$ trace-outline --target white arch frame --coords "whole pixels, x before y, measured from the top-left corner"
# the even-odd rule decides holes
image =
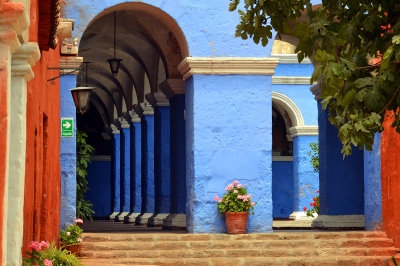
[[[302,114],[300,110],[297,106],[290,98],[283,94],[276,92],[272,91],[272,100],[273,104],[275,104],[281,109],[282,109],[287,112],[289,116],[292,123],[291,127],[305,126],[304,125],[304,120]]]

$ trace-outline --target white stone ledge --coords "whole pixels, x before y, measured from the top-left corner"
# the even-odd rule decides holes
[[[291,137],[302,136],[318,136],[318,126],[297,126],[289,128],[289,132]]]
[[[310,82],[311,77],[305,76],[273,76],[272,79],[272,84],[278,84],[297,85],[312,85]],[[315,83],[314,83],[312,84],[317,84]]]
[[[216,57],[212,58],[204,57],[187,57],[178,65],[178,69],[182,74],[184,79],[186,79],[193,75],[272,75],[276,72],[274,70],[278,63],[279,59],[275,58],[237,57]]]
[[[293,161],[293,156],[272,156],[272,161],[276,161],[283,162]]]
[[[297,54],[271,54],[271,58],[278,58],[279,60],[279,64],[313,64],[309,58],[304,58],[302,62],[300,63],[298,61]]]

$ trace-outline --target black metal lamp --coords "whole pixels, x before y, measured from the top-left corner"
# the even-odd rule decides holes
[[[116,13],[114,10],[114,57],[110,59],[106,60],[108,61],[110,65],[110,69],[112,73],[113,74],[117,76],[120,65],[120,61],[121,63],[122,59],[116,57]]]
[[[83,114],[88,110],[89,106],[90,99],[91,93],[94,88],[95,87],[88,87],[87,80],[88,64],[91,62],[83,62],[85,65],[85,70],[86,74],[85,79],[85,86],[78,87],[70,90],[74,101],[74,103],[79,113]]]

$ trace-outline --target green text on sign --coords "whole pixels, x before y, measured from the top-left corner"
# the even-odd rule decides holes
[[[73,118],[61,118],[61,137],[73,137],[74,135],[73,131],[73,127],[74,123],[73,122]]]

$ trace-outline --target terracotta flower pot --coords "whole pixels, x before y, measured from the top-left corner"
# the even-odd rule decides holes
[[[247,221],[249,212],[227,212],[225,213],[226,219],[227,232],[230,234],[244,234],[246,233]]]
[[[82,245],[81,244],[77,244],[75,245],[65,246],[65,249],[69,251],[73,254],[77,256],[80,256],[81,250],[82,249]]]

